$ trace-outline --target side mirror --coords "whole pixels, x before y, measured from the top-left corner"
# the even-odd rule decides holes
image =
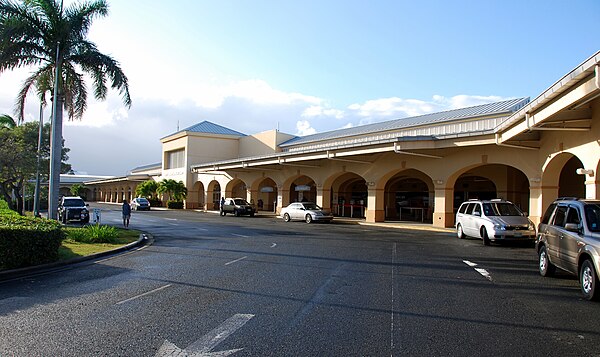
[[[580,227],[578,224],[572,223],[568,223],[565,225],[565,229],[570,232],[580,233]]]

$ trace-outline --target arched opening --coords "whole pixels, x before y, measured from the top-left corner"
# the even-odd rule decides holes
[[[586,197],[585,188],[585,175],[580,175],[576,173],[577,169],[583,168],[583,164],[576,156],[572,156],[564,165],[560,173],[558,185],[558,197],[571,197],[584,198]]]
[[[526,175],[521,171],[511,166],[500,164],[489,164],[472,168],[460,175],[455,182],[454,187],[454,200],[453,205],[455,213],[461,203],[470,199],[479,199],[483,200],[500,199],[511,201],[525,212],[529,212],[529,181]]]
[[[316,194],[316,185],[313,179],[304,175],[297,178],[291,183],[290,188],[290,202],[316,202],[317,195]]]
[[[336,215],[342,217],[363,218],[365,217],[368,198],[368,191],[365,179],[354,173],[349,172],[341,175],[332,182],[330,194],[331,196],[332,212]]]
[[[581,160],[577,157],[570,153],[561,153],[551,159],[544,168],[542,179],[542,204],[541,211],[544,212],[549,205],[558,197],[586,197],[585,190],[585,175],[577,175],[576,170],[583,167]]]
[[[197,209],[205,209],[205,192],[204,185],[201,181],[197,181],[192,188],[188,193],[186,201],[186,208]]]
[[[385,220],[394,221],[407,221],[428,222],[432,222],[433,204],[433,182],[428,176],[421,172],[416,170],[410,169],[398,173],[390,178],[385,185],[385,195],[384,199],[385,207]]]
[[[241,180],[239,179],[234,179],[227,184],[226,193],[227,196],[233,198],[241,198],[245,200],[247,199],[247,187],[245,183]]]
[[[214,180],[209,183],[207,193],[207,210],[219,210],[220,208],[221,190],[220,184],[215,180]]]
[[[266,211],[273,212],[276,210],[277,202],[277,196],[278,192],[276,182],[270,178],[264,178],[258,185],[257,199],[256,206],[259,211]]]

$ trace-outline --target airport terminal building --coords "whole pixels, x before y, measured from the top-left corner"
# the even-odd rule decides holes
[[[210,122],[204,121],[160,139],[163,150],[161,163],[136,168],[126,177],[86,182],[97,201],[116,202],[133,197],[136,185],[148,178],[182,180],[188,189],[185,209],[218,210],[220,197],[242,197],[256,204],[259,210],[277,212],[292,202],[306,200],[312,201],[339,216],[362,218],[368,222],[397,221],[427,222],[440,227],[453,227],[456,209],[463,201],[473,198],[502,198],[515,202],[537,224],[546,207],[557,197],[570,196],[600,199],[600,182],[597,178],[600,162],[600,52],[597,52],[534,99],[518,98],[505,101],[298,137],[275,130],[249,135]]]

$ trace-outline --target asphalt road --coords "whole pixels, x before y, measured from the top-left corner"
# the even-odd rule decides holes
[[[42,274],[0,283],[0,356],[204,356],[216,352],[238,356],[497,356],[600,356],[600,304],[581,300],[577,280],[562,273],[553,278],[542,278],[537,272],[535,249],[521,246],[483,246],[480,240],[460,240],[448,233],[368,227],[359,225],[287,223],[273,217],[220,217],[214,214],[176,211],[133,212],[131,227],[152,233],[155,243],[143,249]],[[102,223],[120,224],[119,206],[103,206]]]

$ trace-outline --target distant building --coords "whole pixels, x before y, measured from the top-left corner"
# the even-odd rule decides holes
[[[596,178],[600,165],[600,51],[568,73],[533,100],[518,98],[505,101],[298,137],[274,130],[248,135],[205,121],[160,139],[163,147],[162,163],[136,168],[126,177],[87,182],[99,200],[116,202],[123,197],[132,197],[136,184],[145,179],[161,180],[167,178],[183,181],[188,189],[185,208],[211,210],[218,209],[219,197],[243,197],[252,202],[262,202],[262,210],[277,211],[295,201],[310,200],[340,216],[362,217],[367,221],[410,220],[428,222],[441,227],[453,227],[455,212],[460,203],[471,198],[503,198],[516,202],[537,224],[545,208],[559,196],[573,196],[600,199],[600,182]]]

